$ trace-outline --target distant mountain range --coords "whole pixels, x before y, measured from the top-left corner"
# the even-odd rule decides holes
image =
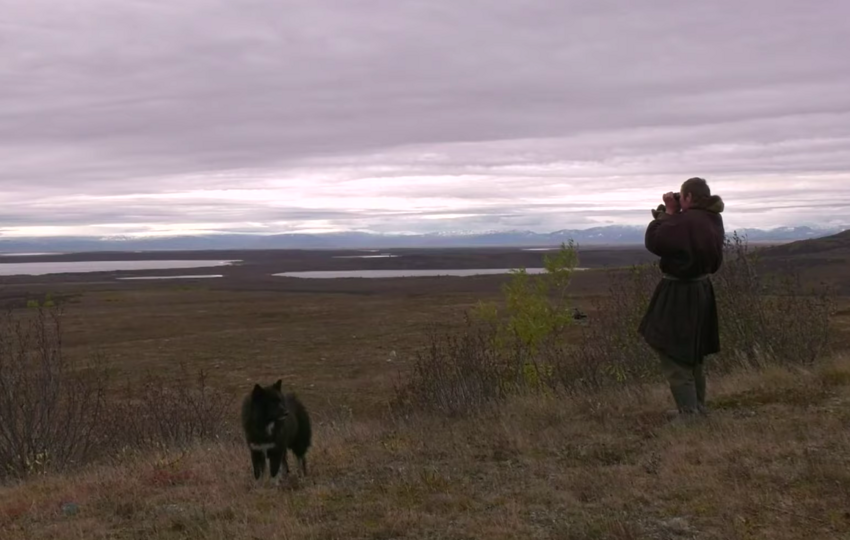
[[[159,250],[317,249],[360,249],[478,247],[538,247],[555,246],[572,239],[582,246],[619,246],[642,245],[645,228],[632,226],[604,226],[578,230],[562,230],[549,233],[537,233],[529,231],[498,231],[483,233],[431,233],[408,235],[349,232],[314,234],[283,234],[267,235],[245,234],[218,234],[138,238],[130,237],[40,237],[26,238],[0,237],[0,253],[65,252]],[[746,236],[750,243],[782,243],[828,236],[841,232],[847,228],[816,228],[802,226],[767,229],[742,229],[737,232]]]

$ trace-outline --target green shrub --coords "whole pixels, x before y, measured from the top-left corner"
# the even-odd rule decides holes
[[[512,270],[510,281],[503,286],[504,308],[494,303],[481,303],[465,315],[464,324],[447,332],[438,330],[429,333],[426,348],[417,354],[408,380],[398,388],[394,404],[397,408],[403,405],[436,410],[446,414],[462,414],[521,391],[545,391],[552,388],[555,372],[554,364],[542,362],[543,352],[560,339],[573,320],[568,288],[578,262],[576,246],[572,242],[562,245],[557,254],[544,256],[545,274],[529,275],[525,269]]]

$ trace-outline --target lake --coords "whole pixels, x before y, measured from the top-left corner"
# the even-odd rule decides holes
[[[35,256],[56,255],[60,255],[64,253],[58,252],[14,252],[12,253],[0,253],[0,257],[18,257]]]
[[[332,258],[339,259],[362,259],[385,258],[396,258],[401,256],[392,254],[375,254],[371,255],[358,255],[336,256]]]
[[[449,276],[464,277],[480,275],[496,275],[509,273],[512,269],[436,269],[432,270],[416,269],[405,270],[400,268],[399,270],[362,270],[340,271],[305,271],[277,273],[273,276],[318,279],[359,278],[393,278],[416,277],[436,277]],[[545,268],[527,268],[526,273],[531,274],[540,274],[545,272]],[[576,268],[576,270],[587,270],[584,268]]]
[[[115,278],[118,280],[151,280],[174,279],[194,279],[217,278],[222,278],[223,274],[207,274],[205,275],[186,275],[164,276],[143,276],[121,277]]]
[[[151,270],[210,267],[228,265],[238,261],[202,260],[149,260],[131,261],[91,261],[57,262],[5,263],[0,263],[0,276],[29,275],[40,275],[66,273],[107,272],[116,271]]]

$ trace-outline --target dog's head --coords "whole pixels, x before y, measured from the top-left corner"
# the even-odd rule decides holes
[[[254,404],[261,412],[263,418],[270,422],[275,422],[285,419],[288,413],[284,396],[282,392],[282,380],[278,379],[273,385],[263,387],[256,383],[253,389],[251,397]]]

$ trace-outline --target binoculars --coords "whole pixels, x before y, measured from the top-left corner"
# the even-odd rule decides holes
[[[657,219],[662,214],[666,212],[666,208],[664,204],[660,204],[656,209],[651,210],[652,215],[653,219]],[[680,191],[673,194],[674,199],[678,202],[680,201],[681,195]]]

